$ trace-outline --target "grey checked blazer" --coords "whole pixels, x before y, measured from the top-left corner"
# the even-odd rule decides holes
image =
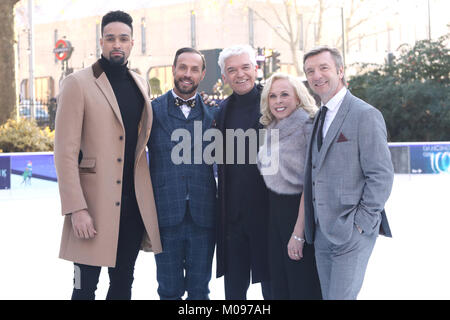
[[[186,212],[187,195],[189,195],[189,208],[194,222],[200,227],[215,227],[216,193],[216,184],[213,173],[213,166],[204,163],[200,164],[194,164],[194,144],[197,140],[194,136],[194,121],[201,121],[202,125],[201,139],[205,130],[211,128],[214,116],[211,110],[205,106],[199,95],[196,96],[196,106],[191,111],[187,120],[179,107],[175,106],[171,91],[152,101],[152,105],[154,120],[148,144],[149,152],[149,164],[160,228],[175,226],[182,222]],[[172,149],[180,142],[171,140],[172,131],[180,128],[188,130],[191,136],[191,164],[174,164],[171,158]],[[202,155],[204,149],[210,142],[202,141]]]
[[[387,143],[387,136],[384,118],[378,110],[360,99],[354,96],[348,91],[327,133],[320,152],[317,151],[316,139],[318,127],[318,116],[314,121],[314,126],[307,152],[307,158],[305,166],[305,182],[304,186],[305,208],[305,236],[308,243],[313,243],[314,239],[316,221],[320,224],[321,229],[329,241],[337,245],[347,242],[350,238],[355,223],[367,234],[377,232],[381,223],[380,233],[391,237],[389,225],[384,210],[385,204],[390,194],[393,182],[393,167]],[[316,159],[314,164],[312,158]]]

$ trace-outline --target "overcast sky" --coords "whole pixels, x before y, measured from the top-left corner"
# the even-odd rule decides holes
[[[91,16],[101,16],[112,10],[129,10],[154,7],[171,4],[187,2],[196,2],[193,0],[33,0],[35,7],[34,24],[48,23],[56,21],[68,20]],[[388,6],[391,10],[396,11],[407,19],[416,21],[419,25],[427,23],[427,6],[428,0],[373,0],[368,2],[373,6],[384,7]],[[438,34],[443,34],[448,32],[448,13],[450,9],[450,2],[447,0],[429,0],[431,8],[431,18],[432,24],[441,29]],[[27,9],[29,0],[21,0],[16,6],[16,22],[19,27],[27,27],[28,22]],[[235,3],[243,2],[243,0],[208,0],[214,3],[220,2]],[[343,2],[349,3],[352,0],[329,0],[334,6],[338,6]],[[313,3],[311,0],[305,0],[303,1]],[[282,0],[269,0],[273,2]],[[266,0],[253,0],[256,1],[268,1]]]
[[[56,0],[34,0],[35,9],[34,16],[34,21],[36,24],[45,23],[63,20],[68,20],[82,17],[91,16],[102,15],[111,10],[131,10],[146,7],[146,8],[163,5],[180,3],[190,1],[188,0]],[[21,0],[16,7],[17,24],[26,26],[27,22],[27,18],[28,0]]]

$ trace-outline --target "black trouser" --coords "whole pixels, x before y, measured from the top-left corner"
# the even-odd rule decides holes
[[[249,236],[245,231],[243,225],[238,223],[239,224],[228,224],[226,242],[226,272],[224,276],[225,294],[225,300],[247,300],[247,293],[250,283],[251,261],[251,253]],[[270,281],[262,281],[261,283],[263,299],[267,300],[271,300],[271,292]]]
[[[121,214],[116,264],[115,268],[108,268],[110,284],[106,300],[130,300],[132,287],[135,262],[139,252],[145,229],[139,210],[128,210],[128,215]],[[72,300],[94,300],[101,269],[101,267],[92,266],[75,263],[75,269],[74,288],[72,296]]]
[[[320,300],[322,299],[315,258],[314,245],[305,244],[303,248],[303,258],[299,261],[291,260],[288,255],[287,246],[293,232],[295,224],[297,220],[301,194],[293,195],[282,195],[269,191],[270,214],[269,227],[269,262],[271,281],[272,296],[274,300]]]

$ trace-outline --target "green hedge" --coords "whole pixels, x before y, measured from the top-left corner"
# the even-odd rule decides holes
[[[12,118],[0,127],[0,152],[38,152],[53,151],[54,139],[54,131],[51,131],[47,126],[44,130],[38,127],[35,121],[31,121],[26,119],[21,119],[17,121]]]
[[[450,50],[448,46],[450,35],[446,35],[434,41],[423,40],[418,42],[411,48],[405,48],[384,65],[361,65],[361,72],[349,80],[349,87],[353,94],[376,107],[383,113],[386,123],[390,141],[450,141]]]

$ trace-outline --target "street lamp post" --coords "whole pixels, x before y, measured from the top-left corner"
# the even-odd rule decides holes
[[[35,112],[34,105],[35,101],[34,84],[34,43],[33,12],[33,0],[28,0],[28,10],[29,28],[29,32],[28,36],[29,40],[29,87],[30,109],[30,113],[31,119],[35,119]]]
[[[192,48],[196,48],[197,47],[196,42],[197,42],[196,27],[196,14],[194,10],[192,10],[190,14],[191,24],[191,46]]]
[[[344,67],[344,69],[346,64],[345,53],[345,28],[344,11],[344,7],[341,7],[341,21],[342,29],[341,27],[342,37],[342,54]]]
[[[430,4],[430,0],[427,1],[428,5],[428,38],[430,42],[431,40],[431,21]]]
[[[249,30],[249,44],[253,49],[254,47],[254,12],[252,8],[248,8],[248,12]]]

